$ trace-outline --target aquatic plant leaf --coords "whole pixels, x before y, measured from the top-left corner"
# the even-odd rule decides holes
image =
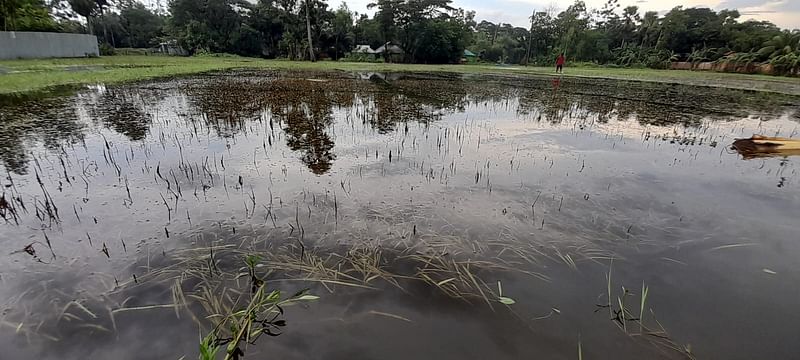
[[[516,303],[516,302],[514,299],[507,297],[502,296],[498,298],[498,300],[499,302],[506,305],[512,305]]]

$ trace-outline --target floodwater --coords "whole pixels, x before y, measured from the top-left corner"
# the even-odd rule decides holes
[[[257,272],[268,288],[290,293],[306,288],[321,299],[286,306],[281,335],[239,345],[247,358],[320,359],[686,359],[793,359],[800,355],[800,314],[797,310],[800,287],[798,216],[800,212],[799,157],[744,158],[728,148],[734,139],[756,135],[794,137],[800,136],[800,97],[737,90],[579,78],[243,71],[232,71],[183,78],[68,90],[53,97],[3,99],[0,103],[0,222],[0,343],[2,359],[195,359],[199,342],[219,321],[207,304],[214,302],[239,310],[252,289],[237,273],[246,273],[244,255],[258,255]]]

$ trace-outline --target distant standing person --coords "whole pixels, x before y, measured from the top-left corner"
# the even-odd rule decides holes
[[[556,60],[556,70],[557,74],[558,72],[563,73],[563,66],[565,62],[565,60],[564,53],[560,53]]]

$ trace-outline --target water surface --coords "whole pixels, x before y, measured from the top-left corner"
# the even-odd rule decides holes
[[[201,277],[223,276],[210,270],[237,272],[244,266],[240,254],[259,254],[267,286],[291,291],[308,287],[321,300],[287,308],[284,333],[247,346],[246,357],[350,359],[578,358],[578,347],[585,358],[662,358],[789,359],[800,353],[795,337],[800,330],[797,219],[800,209],[797,157],[746,159],[728,149],[733,139],[758,134],[797,138],[800,98],[739,90],[577,78],[478,76],[435,74],[234,71],[116,86],[97,86],[50,98],[4,100],[0,109],[0,171],[3,175],[0,240],[7,253],[0,257],[0,343],[9,358],[68,359],[99,358],[196,358],[199,338],[213,326],[196,297]],[[354,277],[336,279],[363,287],[332,283],[335,272],[305,271],[292,266],[317,259]],[[431,261],[474,272],[476,286],[450,279],[454,273],[430,270]],[[355,271],[351,260],[370,258],[393,279]],[[612,319],[621,299],[633,311],[623,323]],[[249,288],[230,278],[212,292],[223,298],[228,288]],[[638,318],[643,285],[649,289],[643,318]],[[516,304],[500,304],[498,285]],[[189,299],[175,309],[177,287]],[[639,335],[641,326],[659,330],[656,335]],[[422,282],[420,273],[439,278]]]

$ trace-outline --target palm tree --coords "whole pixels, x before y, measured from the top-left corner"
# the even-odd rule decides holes
[[[309,0],[305,0],[305,16],[307,32],[309,51],[310,60],[314,62],[316,61],[314,53],[311,28],[309,10],[310,12],[309,5]]]
[[[640,23],[638,32],[641,36],[641,40],[640,47],[650,47],[654,41],[657,35],[660,31],[660,25],[658,15],[658,13],[654,11],[649,11],[645,13],[645,14]]]

